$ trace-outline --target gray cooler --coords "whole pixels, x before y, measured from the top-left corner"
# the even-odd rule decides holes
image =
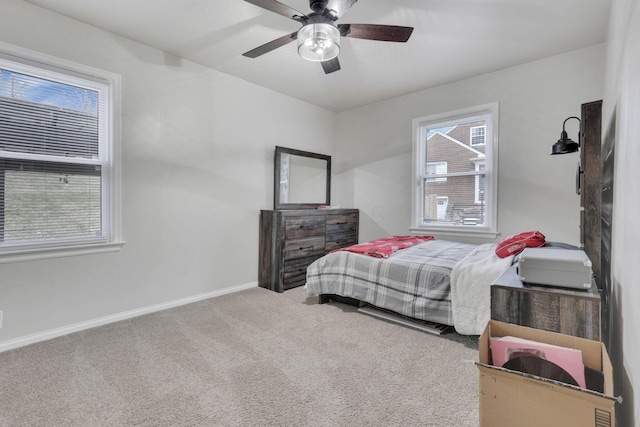
[[[525,283],[580,289],[590,289],[592,281],[592,263],[584,251],[567,249],[539,247],[541,248],[527,248],[520,254],[518,271],[521,281]]]

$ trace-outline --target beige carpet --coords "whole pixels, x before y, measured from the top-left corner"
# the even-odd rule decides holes
[[[85,331],[0,354],[0,426],[394,426],[478,426],[478,372],[473,362],[477,360],[477,337],[464,337],[453,333],[437,336],[400,326],[356,312],[354,307],[333,303],[318,306],[316,299],[307,299],[304,289],[298,288],[280,294],[257,288]]]

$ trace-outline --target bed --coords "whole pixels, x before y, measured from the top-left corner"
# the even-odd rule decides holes
[[[513,256],[499,258],[495,253],[496,244],[475,245],[436,239],[423,242],[390,254],[386,257],[375,257],[345,250],[330,253],[312,263],[307,270],[306,287],[309,296],[318,296],[321,303],[335,297],[348,298],[415,319],[453,326],[459,334],[479,335],[490,317],[490,284],[513,263]]]

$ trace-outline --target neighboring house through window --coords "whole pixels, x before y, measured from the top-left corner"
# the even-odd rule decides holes
[[[427,163],[426,169],[427,175],[446,175],[447,171],[447,162],[446,161],[442,162],[433,162]],[[446,182],[447,178],[442,176],[437,178],[427,178],[427,182]]]
[[[497,157],[498,103],[495,103],[437,115],[414,119],[414,166],[413,210],[412,230],[417,231],[435,231],[455,233],[496,233]]]
[[[470,146],[485,145],[485,138],[486,126],[475,126],[470,128]]]
[[[436,217],[438,221],[442,221],[446,219],[446,216],[448,204],[448,199],[447,195],[442,197],[437,197],[437,215]]]
[[[90,246],[92,252],[100,251],[117,241],[116,192],[117,182],[114,122],[114,95],[118,77],[91,69],[89,74],[83,74],[88,69],[65,62],[63,69],[51,58],[28,53],[32,58],[18,57],[0,51],[0,257],[6,261],[8,255],[38,253],[33,257],[54,256],[53,252],[65,250],[67,255],[81,247],[80,254]]]

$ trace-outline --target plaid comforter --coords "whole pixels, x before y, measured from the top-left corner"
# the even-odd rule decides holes
[[[476,245],[440,240],[431,240],[411,247],[398,252],[386,259],[376,258],[344,251],[331,253],[315,261],[307,268],[307,291],[310,296],[325,294],[334,294],[357,299],[388,310],[410,317],[449,325],[453,325],[450,292],[450,273],[455,265],[473,251]]]

